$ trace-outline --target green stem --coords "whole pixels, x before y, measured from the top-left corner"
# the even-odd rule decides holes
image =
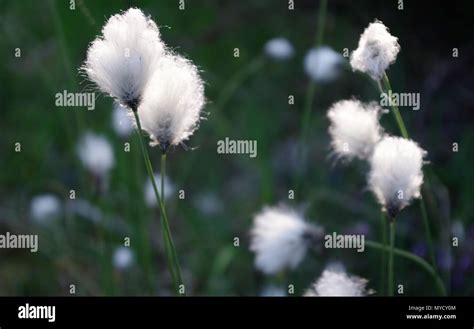
[[[391,101],[390,103],[391,105],[393,115],[401,133],[404,138],[409,139],[409,135],[408,133],[402,117],[399,110],[398,106],[396,105]],[[392,90],[390,82],[388,77],[386,73],[384,71],[383,80],[383,84],[384,82],[385,89],[389,95],[392,95]]]
[[[420,209],[423,219],[426,238],[431,261],[432,265],[436,268],[436,263],[435,259],[430,226],[427,214],[426,206],[423,197],[420,200]],[[409,139],[409,135],[398,107],[391,102],[391,106],[393,115],[398,126],[402,136],[406,139]],[[378,85],[381,93],[386,92],[388,94],[392,94],[392,90],[388,75],[384,72],[383,78],[382,78],[385,89],[385,92],[378,80]]]
[[[416,263],[429,273],[429,274],[434,280],[439,291],[441,295],[446,296],[446,290],[444,286],[443,282],[436,272],[434,268],[430,264],[420,257],[413,254],[404,250],[396,248],[393,248],[393,254],[403,257],[412,261]],[[385,252],[390,252],[390,248],[379,243],[375,241],[365,240],[365,245],[368,247],[384,251]]]
[[[316,88],[316,84],[311,78],[306,92],[304,108],[303,115],[301,119],[301,128],[299,146],[299,151],[298,151],[300,160],[302,160],[304,156],[304,145],[306,141],[310,125],[311,117],[311,112]],[[327,10],[327,0],[321,0],[318,13],[318,20],[316,37],[315,42],[315,47],[318,47],[322,45],[323,41],[325,23],[325,19]],[[295,190],[298,191],[299,187],[300,180],[299,175],[295,181]]]
[[[386,257],[385,253],[382,253],[381,275],[381,286],[380,291],[383,295],[385,293],[386,283],[386,274],[387,266]],[[387,220],[383,212],[381,212],[382,237],[382,243],[384,247],[387,247]]]
[[[391,219],[389,227],[390,233],[390,251],[389,255],[388,276],[388,295],[393,297],[394,293],[394,288],[395,284],[394,279],[394,261],[393,257],[395,240],[395,220]]]
[[[434,251],[433,246],[431,231],[430,224],[428,219],[426,206],[423,198],[421,198],[420,201],[420,208],[423,220],[425,232],[426,232],[426,236],[428,248],[429,255],[431,263],[432,266],[436,268],[436,263]]]
[[[179,265],[170,232],[165,206],[159,193],[155,179],[153,170],[148,152],[143,139],[140,119],[136,110],[132,110],[137,124],[140,143],[143,156],[148,175],[152,183],[155,195],[159,204],[162,217],[161,222],[165,247],[165,252],[168,264],[168,269],[173,280],[176,293],[179,291],[179,287],[182,283]],[[164,185],[163,180],[165,174],[163,164],[166,159],[167,158],[162,156],[162,165],[161,169],[162,185],[162,190]]]

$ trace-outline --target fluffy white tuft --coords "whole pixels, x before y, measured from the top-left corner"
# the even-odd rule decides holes
[[[125,138],[129,137],[134,128],[135,124],[135,120],[130,111],[119,103],[115,103],[113,107],[112,118],[112,125],[115,131],[120,137]]]
[[[30,204],[30,215],[33,220],[41,224],[45,224],[50,222],[59,215],[62,207],[59,199],[55,196],[51,194],[44,194],[33,197]]]
[[[163,42],[161,41],[159,31],[155,23],[140,10],[134,7],[121,14],[116,14],[109,19],[102,30],[102,35],[92,42],[87,52],[87,58],[83,68],[90,80],[97,84],[100,90],[108,94],[129,107],[135,107],[139,104],[146,85],[158,60],[165,51]]]
[[[121,246],[114,251],[113,256],[113,264],[116,269],[120,270],[124,270],[128,268],[132,265],[134,261],[134,257],[133,253],[129,247],[127,247]]]
[[[310,225],[304,221],[300,214],[291,209],[282,207],[266,207],[254,217],[253,226],[251,232],[251,242],[250,249],[256,254],[255,265],[259,270],[266,274],[274,274],[286,268],[294,269],[300,264],[305,255],[313,234],[319,230],[315,227]]]
[[[381,21],[375,20],[375,22],[369,24],[368,26],[361,35],[357,49],[352,53],[350,62],[353,70],[358,70],[367,73],[375,80],[380,80],[390,64],[394,63],[400,50],[400,46],[398,43],[398,38],[393,36],[389,33],[388,29]]]
[[[335,51],[331,48],[327,46],[322,46],[322,47],[310,49],[307,53],[304,59],[304,68],[306,73],[313,81],[318,82],[329,82],[337,78],[340,72],[341,67],[345,60],[341,54]]]
[[[150,178],[148,178],[145,184],[144,189],[144,196],[146,205],[150,208],[158,207],[158,201],[157,201],[152,182]],[[169,197],[173,194],[175,190],[174,186],[165,175],[164,188],[164,197],[166,201]],[[158,191],[161,198],[161,178],[160,174],[155,173],[154,177],[157,185]]]
[[[106,176],[109,170],[114,166],[115,162],[112,146],[105,137],[87,131],[81,138],[77,147],[78,156],[85,168],[97,177],[102,177]]]
[[[356,276],[348,275],[345,271],[336,269],[326,269],[315,283],[308,289],[304,295],[309,297],[318,296],[349,296],[347,297],[366,296],[372,292],[366,290],[367,280]]]
[[[197,128],[200,119],[201,111],[205,103],[204,92],[204,84],[200,77],[197,67],[188,60],[182,57],[169,54],[162,58],[158,66],[145,90],[142,104],[138,110],[143,129],[149,134],[154,145],[160,145],[165,151],[169,145],[177,145],[189,138]]]
[[[423,162],[423,157],[427,154],[414,141],[398,137],[394,137],[386,136],[376,146],[370,160],[370,171],[368,179],[369,186],[379,202],[392,218],[396,216],[398,212],[408,205],[412,199],[420,197],[420,189],[423,182],[423,174],[422,170]]]
[[[276,60],[286,60],[290,58],[294,55],[294,49],[291,43],[287,39],[282,37],[277,37],[279,38],[274,38],[268,41],[265,45],[264,49],[267,56]]]
[[[354,158],[367,159],[371,154],[376,143],[382,138],[383,130],[379,123],[382,110],[376,103],[364,104],[357,100],[342,100],[332,105],[328,111],[327,116],[330,121],[329,133],[331,137],[331,146],[337,157],[349,160]]]

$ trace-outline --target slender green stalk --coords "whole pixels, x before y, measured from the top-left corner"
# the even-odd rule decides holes
[[[446,296],[446,290],[443,283],[441,279],[438,275],[436,271],[430,264],[420,257],[409,252],[398,248],[393,248],[393,254],[403,257],[412,261],[416,263],[424,269],[433,279],[441,295]],[[379,243],[374,241],[365,240],[365,245],[370,248],[372,248],[386,252],[390,254],[390,248]]]
[[[150,159],[144,140],[143,140],[141,124],[138,114],[136,110],[131,110],[134,114],[138,129],[138,134],[146,168],[154,190],[157,200],[159,204],[162,217],[161,222],[165,247],[165,252],[168,264],[169,271],[174,283],[176,294],[179,290],[179,287],[182,283],[181,274],[179,265],[170,230],[164,202],[158,191],[157,185],[154,176],[154,174]],[[164,190],[164,181],[165,169],[164,165],[166,160],[166,154],[163,154],[161,161],[162,193]]]
[[[427,214],[426,206],[424,200],[422,199],[424,198],[420,199],[420,207],[422,215],[425,230],[426,234],[427,243],[428,247],[428,251],[430,259],[432,265],[436,268],[436,263],[435,256],[433,248],[433,245],[431,231],[429,222]]]
[[[381,272],[381,282],[380,291],[383,295],[385,293],[386,283],[386,274],[387,266],[386,257],[385,253],[382,253]],[[381,212],[381,216],[382,236],[382,243],[385,248],[387,245],[387,220],[383,212]]]
[[[314,96],[316,89],[316,84],[311,78],[307,88],[305,99],[304,109],[300,124],[301,128],[298,155],[301,161],[304,157],[304,146],[306,142],[307,137],[310,125],[311,117],[311,113],[312,107],[314,100]],[[323,41],[325,24],[325,20],[327,11],[327,0],[321,0],[318,13],[318,18],[317,31],[315,41],[315,47],[318,47],[322,45]],[[298,191],[300,182],[300,178],[299,176],[295,178],[295,190]]]
[[[392,108],[392,112],[394,116],[396,122],[399,128],[401,133],[404,138],[409,139],[409,135],[399,110],[398,106],[390,102]],[[388,95],[392,95],[392,89],[387,75],[384,71],[383,80],[383,82]]]
[[[423,196],[420,200],[420,209],[423,219],[425,232],[430,258],[432,264],[436,269],[436,264],[434,254],[431,231],[429,221],[427,215],[426,207]],[[399,110],[398,106],[390,102],[391,106],[393,115],[398,126],[401,134],[404,138],[409,139],[409,135]],[[387,74],[384,72],[383,79],[382,77],[384,88],[382,86],[378,80],[378,86],[381,93],[387,92],[387,95],[392,95],[392,88]]]
[[[394,260],[393,256],[394,252],[395,236],[395,220],[391,219],[389,227],[390,233],[390,250],[388,264],[388,295],[393,297],[394,293],[394,289],[395,285],[394,278]]]

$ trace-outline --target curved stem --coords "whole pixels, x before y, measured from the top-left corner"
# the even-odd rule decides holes
[[[179,287],[182,283],[179,265],[177,258],[176,253],[172,239],[165,207],[164,203],[159,193],[155,179],[153,170],[148,152],[143,139],[140,119],[136,110],[132,110],[137,124],[139,138],[142,152],[147,172],[152,184],[155,195],[159,204],[162,217],[161,222],[165,247],[165,251],[169,270],[175,286],[176,294],[179,290]],[[161,175],[162,183],[162,192],[164,189],[164,175],[165,175],[163,163],[166,159],[166,153],[162,159]]]
[[[393,248],[394,255],[400,256],[410,260],[416,263],[429,273],[429,274],[434,280],[439,291],[441,295],[446,296],[446,290],[444,286],[443,282],[436,272],[434,268],[427,262],[423,259],[411,253],[401,249]],[[365,240],[365,245],[372,248],[386,252],[390,252],[390,248],[379,243],[374,241]]]

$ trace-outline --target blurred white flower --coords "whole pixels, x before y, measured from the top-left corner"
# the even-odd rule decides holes
[[[105,137],[87,131],[81,138],[77,147],[78,156],[84,167],[97,177],[104,178],[110,169],[114,166],[115,162],[112,146]]]
[[[33,197],[30,204],[30,215],[33,220],[40,224],[45,224],[49,223],[57,217],[58,217],[61,211],[62,206],[60,200],[55,196],[51,194],[44,194]]]
[[[388,66],[396,61],[396,57],[400,50],[400,46],[398,43],[398,39],[390,34],[386,26],[380,21],[376,20],[368,26],[361,35],[357,49],[352,52],[350,62],[353,70],[358,70],[367,73],[375,80],[380,80]]]
[[[294,210],[279,206],[281,207],[266,207],[254,217],[253,226],[251,232],[251,241],[250,250],[256,254],[255,263],[256,268],[266,274],[275,274],[286,268],[294,269],[300,264],[303,259],[310,244],[322,235],[322,230],[318,227],[309,224],[304,221],[300,214]]]
[[[335,51],[331,48],[327,46],[320,46],[322,47],[314,48],[310,49],[305,56],[304,61],[304,68],[306,73],[313,81],[318,82],[329,82],[337,78],[340,73],[342,65],[345,61],[344,57],[339,53]]]
[[[97,223],[101,221],[103,217],[103,215],[100,209],[92,204],[88,201],[83,199],[72,199],[67,202],[66,206],[69,213],[75,216],[80,216],[87,220],[88,220],[94,223]]]
[[[348,297],[365,296],[372,293],[371,291],[367,291],[366,287],[368,280],[356,276],[348,275],[343,269],[330,268],[323,271],[322,275],[319,278],[306,292],[304,296],[312,297],[317,296],[346,296]]]
[[[154,66],[165,51],[163,43],[160,38],[160,34],[156,24],[139,9],[131,8],[121,14],[116,14],[109,19],[102,29],[102,35],[95,39],[89,47],[83,69],[91,81],[98,85],[100,90],[115,98],[121,103],[131,108],[136,108],[141,100],[144,89],[154,70]]]
[[[328,111],[327,116],[330,120],[329,133],[331,137],[331,146],[336,156],[348,160],[355,158],[366,159],[370,156],[376,143],[382,138],[383,130],[379,123],[382,110],[376,103],[364,104],[357,100],[342,100],[332,105]]]
[[[202,109],[205,103],[204,92],[204,84],[200,77],[197,67],[188,60],[182,57],[173,55],[167,55],[161,59],[160,63],[153,75],[145,90],[142,102],[138,110],[143,129],[150,135],[154,145],[160,145],[164,153],[170,145],[177,145],[186,140],[190,137],[198,126]]]
[[[114,103],[112,115],[112,124],[115,131],[120,137],[125,138],[130,135],[134,128],[134,119],[131,115],[130,111],[128,111],[125,107],[118,103]]]
[[[279,287],[272,285],[268,285],[270,286],[266,286],[260,293],[259,296],[262,297],[283,297],[287,296],[286,290],[280,287]]]
[[[216,194],[212,192],[205,192],[203,193],[199,193],[196,197],[194,201],[194,205],[199,211],[205,215],[209,216],[214,215],[222,211],[223,205],[222,207],[222,202]]]
[[[423,182],[423,174],[422,170],[423,162],[423,157],[427,154],[414,141],[398,137],[394,137],[386,136],[376,145],[370,160],[370,171],[368,179],[368,183],[370,188],[385,211],[393,218],[405,207],[410,203],[412,199],[420,197],[420,188]]]
[[[294,49],[291,43],[285,38],[281,37],[277,37],[270,40],[264,45],[264,50],[267,56],[274,59],[279,60],[286,60],[290,58],[294,55]]]
[[[154,208],[158,207],[158,201],[157,201],[152,182],[148,177],[144,187],[144,196],[146,205],[150,208]],[[169,197],[175,192],[175,187],[165,175],[164,186],[164,195],[166,201]],[[161,198],[161,178],[160,174],[155,173],[154,177],[158,190],[159,194]]]
[[[124,270],[128,268],[132,265],[134,261],[134,257],[133,253],[129,247],[121,246],[114,251],[113,256],[113,264],[116,269],[120,270]]]

